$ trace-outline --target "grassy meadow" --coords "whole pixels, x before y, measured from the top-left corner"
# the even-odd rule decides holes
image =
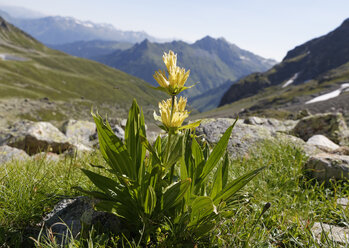
[[[344,206],[337,204],[337,198],[348,197],[349,185],[343,181],[326,185],[306,179],[302,168],[306,158],[303,152],[298,148],[290,144],[284,144],[265,142],[253,151],[250,156],[231,161],[229,172],[229,181],[249,171],[266,164],[267,168],[240,191],[241,198],[237,197],[233,217],[219,222],[209,237],[191,247],[343,247],[343,244],[334,242],[326,235],[319,239],[313,236],[310,230],[314,222],[320,222],[342,226],[347,226],[349,210]],[[0,167],[0,247],[60,247],[56,243],[48,240],[39,235],[41,227],[39,224],[43,216],[52,210],[54,205],[62,199],[82,195],[72,187],[82,186],[86,189],[95,189],[92,184],[82,172],[81,168],[91,168],[90,163],[103,165],[104,161],[100,154],[96,152],[77,158],[67,158],[58,162],[51,162],[43,160],[31,160],[24,162],[11,162]],[[91,231],[89,236],[82,238],[73,238],[69,247],[113,247],[123,238],[112,234],[101,234]],[[127,240],[122,243],[124,247],[136,247],[137,240]],[[261,216],[262,209],[267,203],[271,204],[269,209]],[[155,247],[162,247],[161,238],[158,243]],[[105,174],[96,167],[91,169]],[[176,248],[176,238],[171,241]],[[30,237],[38,241],[35,244]]]

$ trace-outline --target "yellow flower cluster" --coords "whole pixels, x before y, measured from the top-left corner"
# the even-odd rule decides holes
[[[163,61],[166,66],[168,75],[167,77],[166,71],[160,70],[155,72],[154,76],[155,80],[159,83],[160,87],[156,88],[156,89],[164,91],[168,93],[172,98],[166,100],[159,103],[160,115],[159,117],[154,111],[154,116],[155,120],[161,121],[163,125],[164,129],[170,133],[176,133],[178,129],[190,128],[198,126],[199,122],[182,127],[184,120],[189,116],[189,112],[185,110],[187,99],[182,97],[181,96],[177,102],[177,95],[184,90],[190,88],[184,86],[190,74],[190,70],[187,71],[183,68],[177,67],[177,54],[170,50],[168,53],[164,53],[163,57]]]
[[[157,120],[161,121],[165,127],[170,128],[177,128],[181,127],[182,124],[185,119],[189,116],[189,112],[185,109],[187,101],[187,99],[182,97],[179,98],[179,101],[177,101],[177,97],[174,97],[174,101],[172,104],[172,100],[171,98],[166,100],[159,103],[159,106],[161,117],[159,116],[154,112],[154,118]]]
[[[191,70],[185,71],[184,67],[183,69],[177,66],[177,54],[170,50],[168,54],[164,53],[163,58],[163,60],[166,66],[168,74],[168,78],[165,71],[161,70],[157,71],[153,76],[154,78],[163,89],[169,94],[173,96],[178,94],[182,91],[188,87],[184,87],[185,84],[189,76]]]

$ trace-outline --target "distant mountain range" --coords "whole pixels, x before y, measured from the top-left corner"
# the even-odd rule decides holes
[[[116,68],[143,79],[156,86],[157,84],[153,77],[154,72],[159,69],[164,69],[162,58],[163,53],[172,50],[178,54],[178,62],[180,66],[191,70],[188,85],[198,83],[195,87],[185,92],[185,95],[191,97],[189,100],[194,107],[202,111],[211,109],[217,106],[221,97],[231,84],[230,81],[227,85],[227,80],[235,80],[252,72],[267,70],[276,63],[274,60],[269,60],[242,49],[222,38],[217,39],[207,36],[191,45],[182,41],[175,41],[167,43],[155,43],[145,40],[126,50],[118,50],[111,54],[94,59],[112,67]]]
[[[95,40],[90,41],[78,41],[71,43],[62,44],[54,45],[47,45],[51,48],[62,51],[71,55],[84,58],[95,60],[103,56],[108,55],[118,50],[125,50],[130,48],[135,44],[128,42],[113,41]]]
[[[161,57],[164,51],[172,50],[179,54],[179,65],[191,70],[190,83],[198,83],[195,87],[184,93],[189,99],[191,105],[198,110],[203,111],[214,108],[218,105],[223,94],[231,85],[236,80],[253,72],[262,72],[274,65],[276,61],[263,58],[248,51],[241,49],[235,45],[228,42],[222,38],[215,39],[208,36],[191,44],[180,41],[176,41],[165,43],[156,43],[157,39],[143,32],[121,31],[108,24],[97,24],[87,21],[81,21],[71,17],[49,16],[37,18],[24,19],[12,16],[1,10],[0,14],[10,21],[15,25],[50,47],[67,53],[76,56],[95,60],[138,77],[154,85],[153,72],[164,67]]]
[[[29,34],[44,44],[49,44],[53,45],[69,43],[80,41],[102,40],[127,42],[134,43],[143,41],[145,38],[154,41],[161,41],[161,40],[151,36],[144,32],[126,31],[122,31],[109,24],[99,24],[89,21],[83,21],[70,17],[52,16],[48,16],[37,18],[30,18],[18,17],[18,15],[14,16],[9,13],[0,7],[0,14],[3,18]]]
[[[289,51],[283,61],[264,73],[254,73],[241,79],[236,83],[232,85],[222,98],[220,106],[233,103],[224,107],[225,111],[230,107],[238,111],[237,107],[242,107],[254,111],[266,109],[279,108],[291,110],[306,108],[316,112],[340,110],[349,112],[349,19],[346,19],[338,28],[328,34],[309,41]]]
[[[147,118],[151,118],[153,112],[157,107],[157,101],[165,96],[161,92],[152,90],[146,82],[128,74],[96,62],[71,56],[56,50],[50,49],[27,34],[10,24],[0,17],[0,68],[1,72],[0,83],[0,125],[4,119],[9,121],[16,119],[47,120],[61,121],[69,118],[84,119],[91,119],[90,113],[91,107],[98,108],[100,113],[104,115],[108,113],[110,117],[125,117],[133,99],[136,98],[143,109]]]

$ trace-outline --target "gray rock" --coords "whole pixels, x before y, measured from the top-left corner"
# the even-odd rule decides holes
[[[67,137],[55,127],[51,123],[45,122],[40,122],[22,121],[16,123],[9,129],[5,135],[2,135],[3,139],[1,140],[2,144],[5,144],[9,146],[24,150],[30,155],[40,152],[44,151],[48,151],[56,153],[61,153],[69,149],[72,145]]]
[[[243,121],[238,121],[233,130],[228,146],[228,151],[232,157],[239,157],[244,156],[248,153],[250,149],[257,145],[260,141],[271,138],[272,134],[270,130],[262,126],[257,126],[245,124],[244,125]],[[235,119],[223,118],[219,118],[217,119],[210,119],[202,120],[201,125],[197,129],[197,134],[202,136],[210,143],[217,143],[228,127],[234,123]]]
[[[264,125],[262,126],[268,129],[272,132],[290,132],[295,127],[298,122],[299,121],[289,120],[285,120],[283,121],[272,118],[271,118],[250,117],[244,120],[245,125],[246,124],[255,125]]]
[[[349,198],[347,197],[345,198],[338,198],[337,200],[337,204],[343,206],[343,207],[347,207],[349,204]]]
[[[95,203],[96,205],[96,200],[92,200],[86,197],[78,197],[71,199],[65,199],[61,201],[56,205],[51,213],[44,217],[43,221],[46,228],[51,228],[55,236],[58,240],[58,243],[68,238],[72,235],[74,237],[78,237],[82,229],[82,224],[98,226],[103,229],[100,231],[118,233],[121,229],[120,219],[116,216],[110,213],[94,211],[93,207]],[[69,234],[68,227],[71,233],[71,235]]]
[[[327,138],[326,136],[322,135],[315,135],[308,139],[309,140],[305,143],[316,146],[321,149],[322,148],[326,149],[335,150],[339,148],[339,146]]]
[[[349,156],[333,154],[325,153],[322,153],[311,156],[305,165],[305,168],[307,175],[320,181],[327,181],[330,179],[334,179],[338,180],[345,179],[349,179]]]
[[[112,128],[112,129],[115,134],[119,139],[124,140],[125,134],[125,132],[123,128],[118,125],[114,125]]]
[[[346,123],[341,113],[326,113],[324,114],[319,114],[306,117],[300,120],[292,131],[292,134],[296,135],[296,136],[301,138],[306,141],[307,140],[314,135],[321,134],[327,137],[335,143],[341,145],[346,145],[349,141],[349,131],[347,127]]]
[[[96,132],[96,125],[94,122],[79,120],[69,120],[63,124],[63,131],[67,137],[73,141],[73,143],[78,144],[83,144],[89,146],[90,144],[90,137],[94,135]]]
[[[331,225],[317,222],[316,221],[311,229],[311,231],[317,240],[321,240],[322,233],[325,233],[329,239],[338,243],[347,244],[349,240],[349,230],[348,228]]]
[[[3,164],[8,162],[18,160],[16,161],[21,161],[29,159],[29,155],[22,150],[5,145],[1,146],[0,147],[0,164]]]

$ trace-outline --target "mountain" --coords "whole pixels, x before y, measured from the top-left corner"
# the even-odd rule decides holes
[[[0,124],[6,120],[10,122],[16,119],[48,120],[59,121],[69,118],[84,119],[91,119],[90,113],[91,107],[97,108],[103,115],[107,113],[112,117],[125,117],[133,99],[136,98],[138,102],[143,108],[146,118],[150,119],[159,99],[164,95],[151,89],[146,82],[128,74],[93,61],[74,57],[48,48],[27,34],[0,18],[0,69],[1,73],[0,82]]]
[[[71,43],[62,44],[54,45],[47,45],[51,48],[62,51],[71,55],[84,58],[91,59],[97,58],[102,56],[107,55],[118,50],[125,50],[131,48],[134,44],[127,42],[110,41],[98,40],[93,40],[91,41],[78,41]]]
[[[80,41],[102,40],[127,42],[134,43],[139,42],[145,39],[156,41],[159,40],[144,32],[124,31],[119,30],[110,24],[97,24],[90,21],[82,21],[71,17],[49,16],[38,18],[19,18],[10,14],[0,7],[1,12],[0,13],[2,17],[38,40],[43,43],[53,45],[69,43]]]
[[[253,110],[262,109],[273,108],[296,109],[307,108],[314,111],[328,111],[332,109],[341,109],[346,108],[349,112],[349,96],[348,92],[349,74],[349,19],[346,19],[338,28],[328,34],[311,40],[289,51],[283,61],[264,73],[255,73],[243,78],[233,85],[230,88],[224,95],[221,100],[220,106],[231,103],[236,106],[240,106],[243,101],[247,104],[244,108],[248,108]],[[347,103],[343,105],[345,101],[341,100],[345,98]]]
[[[172,50],[177,53],[180,66],[191,70],[188,85],[198,83],[194,88],[184,92],[187,96],[194,97],[189,100],[194,107],[202,111],[213,108],[218,105],[220,99],[224,92],[230,85],[225,84],[228,79],[235,80],[252,72],[259,71],[264,71],[270,68],[276,61],[265,59],[250,52],[243,50],[221,38],[217,39],[207,36],[193,44],[189,44],[182,41],[175,41],[168,43],[155,43],[145,40],[129,49],[121,51],[116,51],[111,54],[97,58],[97,60],[105,64],[121,70],[135,76],[139,77],[152,84],[157,85],[153,77],[153,73],[160,68],[165,69],[162,60],[163,53]],[[204,95],[213,96],[205,102]],[[215,90],[220,88],[224,90]]]

